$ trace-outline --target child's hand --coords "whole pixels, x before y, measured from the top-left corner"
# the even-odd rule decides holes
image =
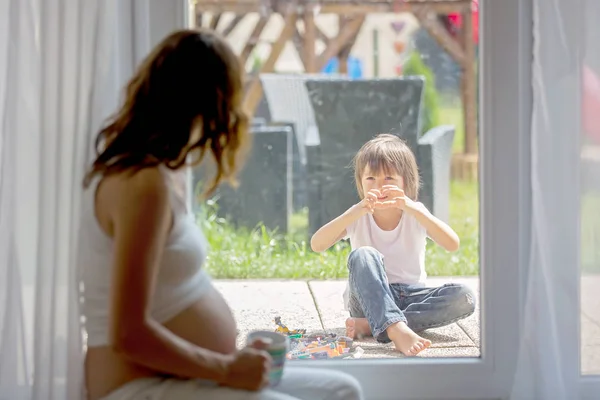
[[[397,186],[393,185],[386,185],[382,187],[381,195],[387,199],[382,202],[378,202],[375,204],[375,208],[398,208],[404,211],[412,202],[412,200],[405,195],[404,191]]]
[[[377,200],[381,195],[380,191],[373,189],[367,193],[365,197],[355,206],[357,210],[361,212],[361,215],[365,215],[369,213],[373,214]]]

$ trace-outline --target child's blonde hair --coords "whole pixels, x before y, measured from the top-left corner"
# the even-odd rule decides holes
[[[367,165],[373,173],[383,172],[390,175],[395,174],[402,176],[404,183],[404,191],[407,196],[413,200],[417,200],[420,185],[419,174],[415,156],[404,140],[392,134],[380,134],[363,145],[354,158],[353,163],[355,174],[355,181],[360,198],[364,198],[364,194],[362,184],[362,176]]]

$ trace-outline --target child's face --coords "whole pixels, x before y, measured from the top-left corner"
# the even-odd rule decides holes
[[[363,191],[363,197],[371,190],[375,189],[381,192],[381,188],[386,185],[393,185],[398,187],[404,191],[404,182],[402,177],[396,172],[393,173],[389,172],[386,174],[384,170],[378,171],[371,171],[367,165],[363,172],[361,180]],[[386,197],[382,196],[379,200],[383,200]]]

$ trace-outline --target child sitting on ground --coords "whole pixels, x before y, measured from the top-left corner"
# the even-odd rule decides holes
[[[473,314],[475,307],[474,295],[469,288],[461,284],[448,284],[438,287],[426,287],[425,257],[426,241],[427,236],[448,251],[456,251],[459,247],[459,238],[452,228],[429,212],[423,204],[417,201],[419,186],[419,176],[415,156],[403,140],[393,134],[380,134],[362,147],[354,158],[355,180],[361,201],[318,230],[311,239],[311,248],[318,253],[324,251],[343,238],[349,238],[352,250],[348,259],[349,283],[344,302],[351,315],[346,322],[346,335],[353,338],[359,335],[371,335],[383,343],[393,342],[397,350],[408,356],[413,356],[431,345],[431,341],[423,338],[415,332],[447,325]]]

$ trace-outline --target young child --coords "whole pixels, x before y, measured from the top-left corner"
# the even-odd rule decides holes
[[[351,316],[346,322],[347,335],[353,337],[360,335],[373,335],[379,342],[386,343],[393,342],[397,350],[408,356],[413,356],[431,345],[431,341],[420,337],[417,332],[446,325],[467,317],[474,312],[475,304],[472,291],[462,284],[446,284],[440,287],[431,288],[425,285],[426,274],[424,262],[427,236],[448,251],[456,251],[459,247],[459,238],[452,228],[431,214],[423,204],[416,201],[419,187],[419,176],[415,157],[404,141],[392,134],[381,134],[365,144],[355,156],[354,163],[356,187],[362,200],[341,215],[318,230],[311,239],[311,248],[318,253],[324,251],[343,238],[349,238],[352,250],[348,260],[349,276],[346,304]]]

